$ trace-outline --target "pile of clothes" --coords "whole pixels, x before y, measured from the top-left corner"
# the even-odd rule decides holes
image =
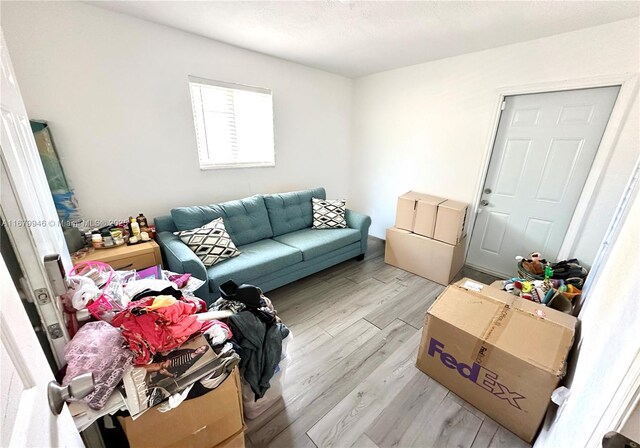
[[[233,313],[226,319],[233,334],[233,340],[235,349],[240,356],[240,373],[244,381],[249,384],[255,396],[255,400],[262,398],[270,386],[270,381],[282,358],[282,342],[289,334],[289,330],[280,320],[270,300],[262,294],[261,288],[251,285],[236,285],[232,280],[220,285],[221,298],[211,305],[210,310],[218,312],[229,311]]]
[[[156,292],[150,290],[150,294],[131,301],[126,310],[117,313],[111,321],[112,325],[121,329],[122,333],[128,344],[129,348],[134,354],[134,365],[141,365],[148,364],[156,353],[167,352],[180,346],[195,333],[201,330],[202,322],[198,321],[195,315],[198,309],[204,309],[206,304],[201,304],[183,297],[178,289],[172,288],[170,292],[166,289]]]
[[[243,381],[243,389],[252,395],[251,400],[263,407],[281,392],[277,386],[265,397],[273,382],[281,388],[276,372],[282,377],[283,360],[286,356],[282,341],[290,335],[288,328],[281,322],[271,302],[258,287],[227,282],[220,287],[221,297],[207,309],[207,304],[192,293],[204,283],[188,274],[178,274],[158,269],[139,271],[114,271],[107,265],[87,261],[85,266],[78,266],[69,278],[70,290],[63,298],[65,309],[75,322],[70,331],[74,336],[65,349],[66,368],[63,384],[84,373],[93,372],[96,389],[82,400],[90,409],[110,413],[112,409],[126,409],[134,418],[154,406],[164,412],[180,405],[183,400],[198,397],[219,386],[238,364]],[[116,397],[120,397],[123,406],[118,408]]]
[[[206,303],[192,294],[203,282],[188,275],[159,270],[158,278],[138,278],[128,272],[110,271],[99,265],[89,266],[84,269],[77,269],[74,276],[69,279],[72,288],[63,298],[65,309],[92,308],[96,301],[101,301],[100,311],[92,312],[88,322],[79,322],[74,336],[65,349],[66,370],[62,384],[69,384],[72,379],[81,374],[91,372],[94,376],[95,390],[82,400],[93,410],[102,409],[116,391],[122,392],[127,410],[134,416],[161,402],[161,410],[168,410],[180,404],[183,400],[201,395],[213,389],[223,382],[241,360],[229,340],[234,336],[230,326],[216,317],[228,317],[229,313],[208,313]]]

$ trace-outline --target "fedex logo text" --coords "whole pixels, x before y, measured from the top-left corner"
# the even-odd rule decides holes
[[[512,406],[521,410],[518,400],[522,400],[526,398],[519,393],[510,391],[507,387],[498,381],[498,375],[474,362],[471,366],[463,363],[459,363],[452,355],[444,351],[444,344],[431,337],[429,344],[428,355],[435,358],[438,352],[440,360],[448,369],[456,370],[458,374],[493,394],[495,396],[506,401]]]

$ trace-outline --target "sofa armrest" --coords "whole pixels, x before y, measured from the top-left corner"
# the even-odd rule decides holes
[[[345,216],[348,227],[359,230],[361,233],[361,248],[362,254],[366,253],[368,242],[368,234],[369,228],[371,224],[371,218],[367,215],[362,214],[346,208],[346,212]]]
[[[204,299],[208,299],[209,291],[207,272],[203,263],[191,249],[177,236],[169,232],[160,232],[157,236],[157,241],[161,249],[165,264],[169,270],[178,273],[188,273],[201,280],[205,281],[204,285],[194,292],[197,296]]]

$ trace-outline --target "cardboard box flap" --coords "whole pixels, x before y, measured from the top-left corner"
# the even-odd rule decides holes
[[[456,244],[464,236],[468,209],[468,204],[451,200],[447,200],[438,205],[436,223],[433,236],[436,239],[449,244]]]
[[[414,227],[418,218],[418,203],[426,204],[428,209],[430,205],[433,209],[432,213],[426,213],[433,216],[427,216],[427,221],[434,221],[427,224],[430,228],[430,232],[427,236],[433,236],[433,230],[437,208],[437,205],[445,199],[413,191],[410,191],[398,197],[396,212],[396,226],[405,230],[414,231]]]
[[[448,199],[447,200],[439,204],[439,207],[445,207],[454,210],[463,210],[468,207],[467,203],[460,202]]]
[[[432,238],[436,227],[436,222],[438,211],[438,204],[445,200],[434,196],[428,196],[430,197],[425,197],[415,202],[415,218],[413,231],[421,235]]]
[[[406,199],[416,201],[422,201],[433,204],[437,205],[445,201],[446,199],[435,196],[414,191],[410,191],[400,196],[401,199]]]
[[[556,315],[557,311],[467,279],[463,279],[445,290],[428,311],[428,316],[432,316],[458,328],[479,339],[478,351],[483,344],[502,350],[533,366],[558,376],[564,375],[566,355],[573,342],[576,319],[568,315],[562,318]],[[468,289],[462,286],[469,282],[482,286],[479,290]]]
[[[425,195],[422,196],[424,197],[419,198],[417,202],[435,206],[436,206],[444,202],[446,202],[446,199],[435,196]]]
[[[471,279],[464,278],[453,284],[454,285],[469,290],[476,290],[483,295],[504,303],[513,303],[522,311],[532,314],[536,317],[541,317],[573,331],[578,320],[573,316],[531,301],[524,299],[518,297],[501,289],[501,287],[494,287],[490,285],[486,285]],[[542,311],[543,316],[539,315]]]

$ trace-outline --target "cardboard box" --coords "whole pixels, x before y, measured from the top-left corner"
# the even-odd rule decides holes
[[[421,276],[446,286],[460,270],[464,264],[465,240],[454,246],[401,229],[393,227],[386,230],[385,262],[392,265]]]
[[[552,392],[565,373],[566,359],[573,343],[576,318],[477,282],[464,279],[447,288],[428,310],[417,360],[417,367],[431,377],[526,441],[531,442],[535,436],[545,414]]]
[[[436,222],[433,237],[435,239],[449,244],[456,245],[466,235],[465,231],[465,227],[468,208],[468,204],[451,200],[446,200],[438,205]]]
[[[237,434],[228,439],[217,446],[216,448],[245,448],[245,442],[244,429]]]
[[[433,238],[436,226],[439,204],[447,201],[445,199],[434,196],[425,195],[425,197],[417,201],[416,206],[416,213],[413,231],[418,234],[431,238]]]
[[[406,230],[422,234],[426,236],[433,237],[435,226],[437,209],[437,205],[446,200],[445,199],[413,191],[409,191],[398,198],[396,213],[396,222],[395,227]],[[419,232],[415,229],[417,225]]]
[[[176,408],[166,413],[161,413],[155,408],[150,409],[135,420],[130,417],[118,417],[129,442],[131,448],[147,447],[154,448],[211,448],[233,439],[244,427],[240,379],[237,367],[228,378],[216,389],[200,397],[185,401]]]

